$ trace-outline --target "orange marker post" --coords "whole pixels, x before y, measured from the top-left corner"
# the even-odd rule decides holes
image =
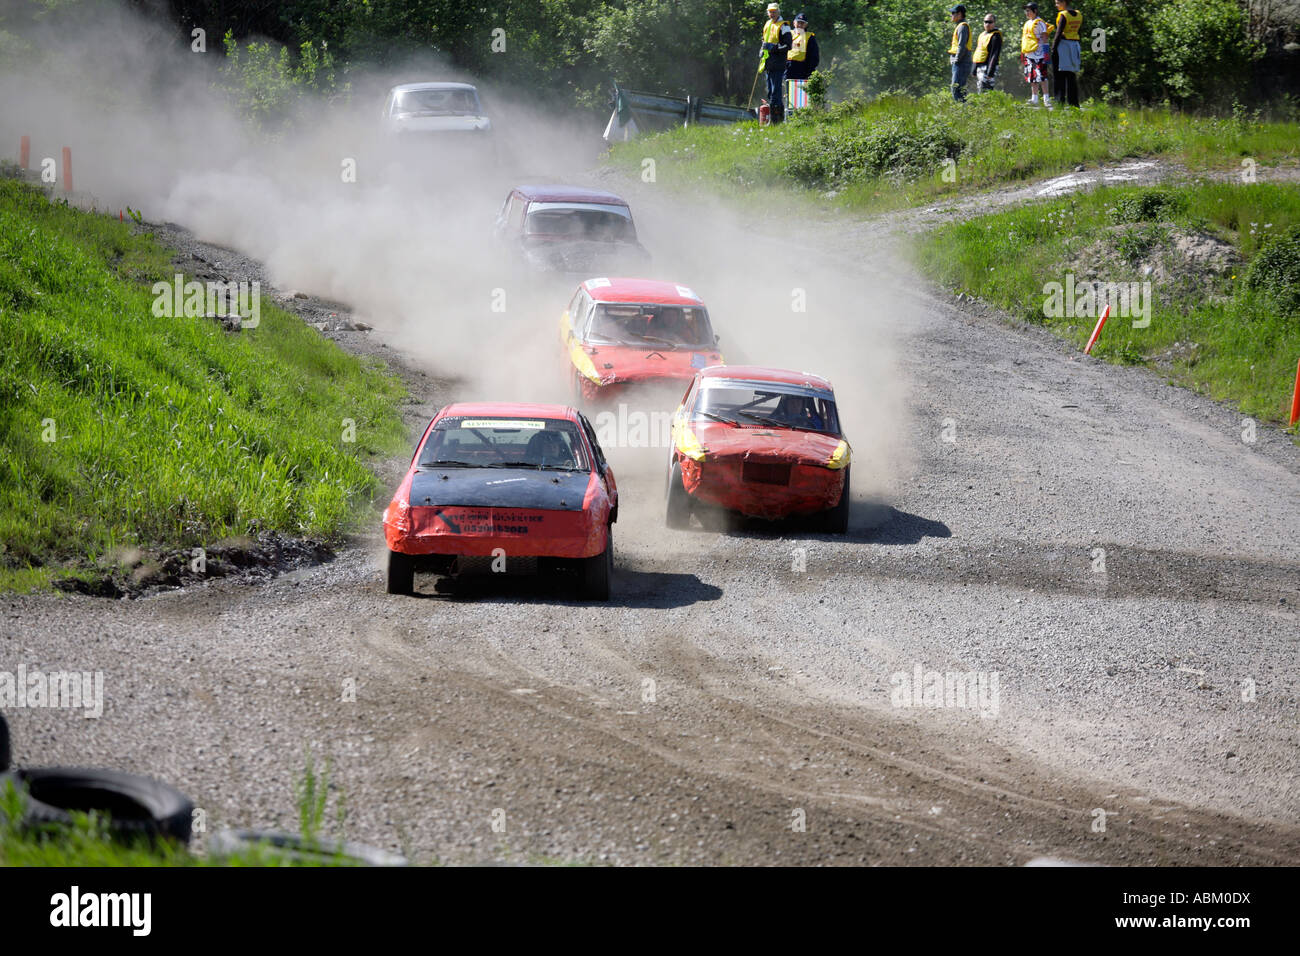
[[[62,150],[63,176],[63,188],[65,192],[73,192],[72,164],[70,147],[64,146]]]
[[[1290,413],[1289,425],[1295,425],[1300,419],[1300,363],[1298,363],[1296,379]]]
[[[20,137],[20,153],[19,164],[22,169],[27,170],[30,164],[30,138],[27,134]]]
[[[1110,305],[1108,304],[1105,308],[1089,340],[1085,349],[1085,354],[1090,354],[1092,349],[1100,334],[1106,322],[1110,312]]]

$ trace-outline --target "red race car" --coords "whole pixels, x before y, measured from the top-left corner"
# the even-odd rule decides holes
[[[612,525],[619,511],[616,481],[586,417],[569,407],[532,404],[478,403],[449,405],[438,412],[420,440],[407,473],[382,518],[388,550],[387,590],[396,594],[412,594],[416,569],[449,575],[486,558],[500,564],[492,570],[508,570],[512,561],[532,568],[541,559],[556,559],[581,566],[584,593],[592,599],[607,600],[612,562]]]
[[[827,532],[846,533],[848,521],[851,449],[841,433],[832,385],[824,379],[807,373],[748,366],[719,366],[699,370],[674,416],[669,467],[666,522],[670,528],[687,528],[694,504],[700,502],[747,516],[768,519],[818,514]]]
[[[569,373],[575,400],[603,400],[617,395],[630,385],[658,382],[682,383],[691,380],[699,369],[723,362],[705,305],[691,289],[670,282],[623,278],[593,278],[582,282],[561,319],[560,336],[569,361]]]

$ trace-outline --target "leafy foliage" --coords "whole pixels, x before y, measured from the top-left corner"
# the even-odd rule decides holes
[[[1284,312],[1292,313],[1300,319],[1300,224],[1265,242],[1252,262],[1246,276],[1246,286],[1264,293]]]
[[[1248,37],[1248,16],[1236,0],[1171,0],[1154,8],[1152,18],[1152,50],[1162,69],[1163,82],[1173,98],[1187,103],[1200,103],[1224,99],[1239,89],[1247,74],[1249,64],[1263,52]]]
[[[800,185],[818,187],[855,182],[886,174],[901,179],[911,179],[934,171],[946,159],[956,159],[964,146],[950,124],[941,117],[925,118],[895,116],[878,123],[859,123],[833,131],[822,129],[810,139],[789,140],[784,143],[778,159],[789,178]]]
[[[1114,204],[1112,216],[1116,222],[1129,223],[1156,222],[1167,219],[1182,211],[1186,201],[1184,195],[1162,188],[1142,190],[1120,196]]]
[[[228,30],[223,39],[226,60],[222,69],[228,87],[241,111],[263,129],[280,127],[291,118],[293,109],[308,95],[327,96],[346,96],[350,85],[337,80],[334,59],[326,47],[319,51],[310,39],[300,45],[297,57],[292,57],[287,47],[274,48],[269,42],[250,42],[242,47]]]

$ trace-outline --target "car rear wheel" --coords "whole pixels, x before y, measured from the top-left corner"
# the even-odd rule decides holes
[[[845,534],[848,530],[850,491],[850,467],[845,467],[844,480],[841,497],[835,506],[824,513],[823,522],[826,531],[833,534]]]
[[[414,561],[411,556],[390,550],[388,554],[387,577],[387,593],[409,595],[413,593],[414,587]]]
[[[612,527],[608,527],[606,547],[602,553],[584,560],[583,573],[584,571],[583,592],[588,599],[602,601],[608,600],[610,595],[610,580],[612,572],[613,541],[612,536]]]
[[[669,528],[680,529],[685,529],[689,527],[691,510],[691,499],[684,487],[680,466],[675,460],[671,467],[668,480],[666,514],[666,524]]]

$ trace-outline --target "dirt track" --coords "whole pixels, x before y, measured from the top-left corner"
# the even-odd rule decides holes
[[[911,384],[892,432],[909,465],[860,488],[847,540],[763,530],[664,532],[657,452],[612,451],[625,505],[617,528],[616,598],[608,609],[555,598],[544,581],[484,580],[397,600],[381,593],[379,540],[344,550],[336,561],[258,585],[226,581],[126,602],[76,597],[9,598],[0,636],[5,661],[106,672],[108,708],[100,721],[48,710],[10,713],[18,763],[97,763],[154,773],[186,790],[217,824],[294,826],[293,793],[307,747],[330,758],[348,809],[347,836],[409,851],[418,861],[542,857],[616,862],[1018,864],[1040,854],[1119,864],[1300,862],[1296,661],[1300,598],[1300,456],[1287,437],[1261,426],[1255,444],[1242,443],[1240,416],[1138,370],[1104,366],[1035,331],[1013,329],[927,292],[863,226],[829,222],[818,227],[818,256],[837,262],[850,296],[872,297],[889,276],[900,374]],[[922,670],[996,672],[1001,680],[998,714],[891,706],[892,676]],[[413,424],[454,393],[436,368],[397,358],[424,402],[408,410]],[[382,355],[383,331],[334,333],[340,341]],[[216,249],[206,252],[235,271],[256,268]],[[356,702],[340,702],[346,680],[356,681]],[[817,328],[831,341],[841,313]],[[495,809],[505,810],[505,832],[492,830]]]

